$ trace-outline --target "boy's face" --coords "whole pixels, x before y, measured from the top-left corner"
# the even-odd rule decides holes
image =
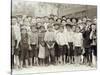
[[[39,22],[37,25],[38,28],[43,24]]]
[[[22,34],[26,34],[27,32],[26,28],[25,30],[24,28],[21,32]]]
[[[62,27],[60,27],[59,31],[62,32],[64,31],[64,28]]]
[[[76,19],[72,19],[72,22],[75,23],[76,23]]]
[[[16,18],[12,18],[12,25],[15,25],[17,23],[17,19]]]
[[[59,19],[56,21],[59,23],[61,23],[61,20]]]
[[[71,22],[70,19],[67,19],[67,22]]]
[[[93,21],[96,25],[97,23],[97,19],[95,18],[94,17]]]
[[[92,25],[91,27],[93,32],[94,31],[96,30],[96,25]]]
[[[45,23],[45,20],[42,16],[41,22],[44,23]]]
[[[80,19],[79,18],[78,23],[81,23],[83,21]]]
[[[41,26],[40,31],[44,31],[45,29],[46,28],[42,27]]]
[[[48,17],[45,17],[45,22],[48,22],[49,21]]]
[[[32,23],[36,23],[36,19],[34,18],[32,18]]]
[[[54,28],[56,30],[60,27],[57,25],[55,25]]]
[[[32,17],[28,17],[28,20],[31,21],[32,19]]]
[[[76,27],[76,32],[79,32],[80,30],[80,28],[78,27]]]
[[[74,32],[76,30],[76,26],[73,26],[72,29]]]
[[[51,24],[52,23],[55,21],[51,19],[49,20]]]
[[[22,18],[18,17],[18,22],[22,21]]]
[[[66,23],[66,21],[62,21],[62,25],[65,25]]]
[[[37,31],[36,27],[32,27],[32,32],[36,32]]]
[[[52,29],[54,28],[50,27],[49,26],[48,31],[52,31]]]
[[[83,20],[83,22],[86,22],[87,18],[84,17]]]
[[[36,22],[41,22],[41,20],[42,19],[38,18],[37,17]]]
[[[86,24],[88,25],[91,25],[91,22],[89,21],[88,20]]]
[[[57,17],[56,15],[54,18],[55,22],[57,18]]]
[[[23,23],[23,24],[27,26],[28,24],[29,26],[29,21],[26,17]]]
[[[66,17],[63,17],[63,20],[66,20]]]
[[[23,24],[23,21],[21,17],[18,17],[18,22],[19,24]]]

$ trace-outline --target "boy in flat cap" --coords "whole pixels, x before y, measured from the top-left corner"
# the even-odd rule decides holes
[[[30,55],[29,53],[30,57],[30,66],[32,66],[38,59],[38,31],[36,27],[36,25],[32,25],[31,27],[30,40],[30,45],[32,49],[33,50],[29,51]],[[33,60],[31,59],[34,59],[34,63],[32,62]]]

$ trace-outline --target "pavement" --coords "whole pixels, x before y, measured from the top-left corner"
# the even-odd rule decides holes
[[[30,75],[42,73],[47,73],[58,72],[62,72],[75,71],[83,71],[92,70],[96,70],[96,67],[93,67],[85,65],[69,64],[64,64],[66,65],[56,65],[42,66],[35,66],[21,69],[13,69],[12,71],[12,75]]]

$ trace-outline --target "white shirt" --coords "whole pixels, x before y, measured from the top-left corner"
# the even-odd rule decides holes
[[[74,43],[75,46],[82,46],[83,44],[83,40],[82,33],[75,33],[74,39],[75,39],[73,43]]]
[[[17,24],[12,26],[12,27],[14,30],[16,40],[19,40],[20,42],[21,38],[21,34],[20,29],[20,25],[19,25],[16,23]]]
[[[66,40],[67,42],[66,37],[64,33],[65,32],[58,32],[56,36],[56,42],[60,45],[64,45],[67,43]]]
[[[45,34],[44,40],[47,41],[55,41],[55,36],[56,38],[54,31],[50,32],[48,30]]]
[[[73,42],[74,38],[74,34],[75,35],[73,31],[66,31],[66,37],[68,42]]]

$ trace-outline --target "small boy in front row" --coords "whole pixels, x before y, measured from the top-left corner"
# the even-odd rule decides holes
[[[38,52],[39,64],[40,66],[44,66],[45,64],[45,43],[44,39],[45,35],[45,27],[44,26],[40,26],[40,30],[38,35],[39,43],[39,54]]]
[[[74,37],[73,39],[74,33],[72,29],[72,25],[70,24],[66,24],[67,31],[66,36],[68,43],[68,48],[67,59],[67,63],[73,64],[74,62],[74,54],[73,43]]]
[[[55,60],[56,64],[59,64],[59,59],[58,61],[59,55],[59,49],[57,41],[56,41],[54,46],[55,50]],[[59,31],[60,23],[56,23],[52,26],[54,27],[55,36],[57,36],[57,34]]]
[[[74,33],[75,35],[74,34],[74,39],[75,39],[73,43],[74,43],[74,54],[75,58],[74,61],[75,59],[75,64],[81,64],[81,60],[83,60],[81,58],[83,46],[83,40],[82,33],[80,31],[80,27],[77,26],[76,29],[76,33]]]
[[[25,58],[25,67],[28,67],[28,58],[29,54],[28,54],[30,47],[31,49],[30,45],[29,34],[28,36],[27,29],[26,28],[22,28],[21,31],[21,35],[20,48],[21,53],[20,54],[20,61],[21,59],[20,64],[20,68],[24,67],[23,66],[23,62]]]
[[[38,31],[36,27],[36,25],[31,26],[31,33],[30,33],[30,45],[32,50],[28,52],[30,52],[30,59],[29,60],[30,60],[30,66],[32,66],[33,64],[36,64],[37,65],[38,62]],[[34,59],[34,61],[33,60]],[[34,63],[33,63],[34,62]]]
[[[61,64],[65,64],[66,55],[66,51],[67,47],[66,42],[67,41],[64,33],[64,26],[60,26],[59,31],[56,36],[56,39],[59,49],[60,56],[59,60]]]
[[[47,32],[45,34],[44,40],[45,40],[47,48],[49,52],[50,60],[51,64],[53,64],[54,66],[55,62],[55,47],[54,49],[55,41],[55,34],[53,30],[53,27],[50,23],[47,27]]]

